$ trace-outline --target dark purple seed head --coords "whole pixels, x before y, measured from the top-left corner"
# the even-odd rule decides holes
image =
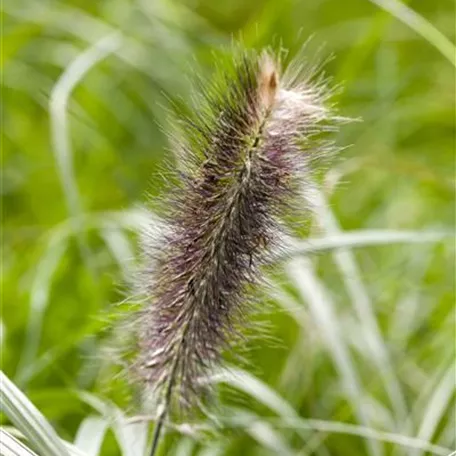
[[[222,351],[229,346],[236,328],[243,323],[248,305],[247,290],[261,279],[260,266],[269,263],[272,251],[281,243],[280,217],[286,213],[302,182],[308,177],[309,163],[323,151],[318,135],[333,117],[325,105],[327,94],[323,82],[312,83],[312,75],[293,64],[281,79],[278,61],[268,53],[257,55],[245,52],[220,84],[208,85],[203,94],[204,102],[192,119],[183,119],[187,141],[181,144],[184,172],[181,177],[181,186],[170,196],[166,226],[157,243],[145,242],[145,265],[139,283],[145,301],[138,320],[139,352],[135,364],[135,370],[149,391],[153,390],[160,402],[168,407],[173,401],[185,406],[192,405],[205,388],[203,380],[220,361]]]

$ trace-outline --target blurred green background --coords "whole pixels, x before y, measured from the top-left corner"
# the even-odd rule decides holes
[[[361,120],[342,127],[335,140],[345,148],[326,174],[321,191],[325,199],[313,222],[312,237],[341,238],[341,230],[356,230],[356,237],[377,229],[377,244],[351,250],[327,250],[316,255],[294,258],[277,269],[261,321],[269,323],[268,336],[250,337],[240,383],[224,390],[215,414],[226,415],[233,429],[211,430],[193,438],[178,431],[168,433],[163,455],[408,455],[447,454],[455,445],[454,303],[455,299],[454,245],[451,238],[429,242],[388,243],[390,230],[453,232],[455,216],[454,186],[455,144],[454,2],[450,1],[336,0],[130,0],[13,0],[3,2],[2,171],[2,369],[20,387],[66,440],[82,443],[93,423],[86,418],[104,415],[101,404],[116,403],[127,415],[132,409],[119,377],[110,368],[112,339],[122,337],[108,329],[114,305],[124,300],[124,285],[134,272],[137,234],[146,217],[141,206],[161,194],[165,187],[164,164],[173,162],[172,146],[166,136],[171,101],[189,111],[193,72],[211,78],[214,56],[240,37],[247,48],[282,44],[293,56],[311,34],[313,46],[325,45],[325,53],[334,55],[325,70],[344,90],[336,96],[340,114]],[[107,431],[98,454],[109,456],[120,455],[115,431]],[[124,442],[123,455],[135,445]]]

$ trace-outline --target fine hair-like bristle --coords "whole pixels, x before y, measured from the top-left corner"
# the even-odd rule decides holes
[[[135,366],[148,391],[153,390],[163,413],[171,408],[171,404],[192,405],[204,390],[206,384],[202,381],[220,361],[221,352],[228,347],[233,333],[245,317],[246,293],[261,277],[260,267],[268,262],[273,247],[280,244],[281,236],[279,217],[286,212],[308,170],[308,162],[323,151],[317,135],[331,119],[330,111],[324,105],[327,95],[323,82],[312,82],[311,68],[303,72],[295,63],[281,78],[278,59],[268,52],[262,54],[244,53],[236,60],[233,70],[225,73],[222,81],[204,88],[204,101],[193,119],[184,119],[186,138],[181,155],[186,172],[181,175],[181,184],[169,200],[166,228],[153,249],[148,242],[145,251],[146,264],[139,280],[146,301],[139,317],[139,352]]]

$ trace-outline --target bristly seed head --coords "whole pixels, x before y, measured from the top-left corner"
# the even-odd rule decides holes
[[[333,116],[325,103],[328,98],[324,80],[314,79],[313,68],[300,67],[293,63],[280,79],[278,59],[265,52],[260,55],[245,53],[237,60],[232,71],[224,71],[222,81],[205,87],[202,103],[193,119],[184,119],[187,141],[181,145],[186,172],[181,177],[181,186],[169,198],[166,228],[155,243],[146,241],[144,251],[145,263],[139,282],[145,303],[139,317],[139,351],[134,368],[149,391],[153,390],[159,403],[169,410],[172,402],[187,406],[195,403],[207,384],[202,381],[220,361],[221,352],[229,346],[236,329],[245,322],[245,311],[248,307],[247,291],[261,279],[260,266],[270,262],[272,251],[280,244],[282,231],[279,217],[285,213],[298,192],[299,183],[308,176],[310,161],[328,150],[319,139],[319,133],[326,129]]]

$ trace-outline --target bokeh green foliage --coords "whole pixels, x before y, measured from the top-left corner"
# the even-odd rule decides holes
[[[109,320],[113,318],[113,305],[124,300],[124,285],[135,266],[136,236],[142,217],[139,206],[163,193],[167,182],[165,163],[173,163],[172,145],[165,134],[171,126],[169,106],[190,112],[193,74],[211,78],[215,53],[227,52],[232,41],[242,40],[246,47],[284,46],[293,57],[310,35],[314,35],[310,48],[324,44],[324,53],[334,55],[325,70],[343,89],[336,97],[341,115],[360,120],[344,126],[335,139],[344,148],[322,182],[331,207],[344,230],[390,229],[453,230],[455,217],[454,202],[454,66],[442,53],[438,42],[407,27],[408,16],[392,15],[380,7],[396,2],[359,0],[263,0],[247,1],[179,0],[32,1],[18,0],[3,3],[2,169],[2,368],[21,387],[68,441],[91,409],[77,397],[75,390],[88,390],[127,407],[127,401],[109,367]],[[373,313],[406,403],[409,421],[401,423],[370,354],[362,330],[364,323],[353,309],[353,297],[360,296],[346,285],[354,271],[343,275],[332,253],[312,257],[313,265],[335,307],[337,328],[347,346],[371,417],[361,423],[354,404],[344,395],[339,372],[328,348],[324,329],[314,320],[305,299],[287,273],[276,272],[283,295],[268,298],[272,305],[261,319],[270,322],[269,338],[252,338],[248,347],[249,370],[291,403],[300,417],[371,425],[384,431],[417,436],[448,448],[454,445],[454,392],[447,379],[454,362],[454,249],[451,243],[391,245],[359,249],[354,253]],[[369,449],[358,436],[308,432],[307,451],[299,434],[279,428],[280,441],[264,442],[264,429],[238,431],[229,439],[220,439],[220,454],[270,454],[282,452],[281,443],[296,454],[364,455]],[[50,100],[63,73],[97,41],[117,31],[122,34],[120,45],[79,79],[70,96],[67,111],[71,156],[64,156],[53,141]],[[454,41],[454,6],[451,1],[408,1],[408,6],[448,39]],[[263,417],[269,412],[249,395],[232,398],[226,400]],[[167,445],[183,455],[191,441],[173,434]],[[383,454],[413,454],[412,450],[386,443]],[[218,441],[209,439],[192,453],[202,454]],[[115,444],[108,439],[102,454],[117,455]],[[315,236],[325,232],[325,226],[312,230]],[[68,168],[74,182],[66,179]]]

